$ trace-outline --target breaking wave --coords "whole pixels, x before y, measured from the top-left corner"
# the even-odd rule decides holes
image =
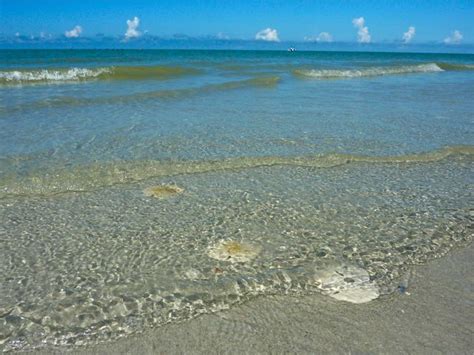
[[[0,71],[0,85],[47,83],[78,82],[94,80],[162,80],[182,76],[199,74],[202,69],[183,66],[111,66],[109,67],[85,68],[75,67],[71,68],[4,70]],[[317,79],[321,80],[328,79],[336,79],[391,75],[415,73],[426,73],[448,71],[465,71],[474,70],[474,64],[463,64],[440,62],[395,66],[370,67],[357,69],[293,69],[292,73],[297,77]],[[268,75],[268,69],[285,72],[292,69],[291,66],[275,66],[256,68],[254,66],[230,65],[220,67],[221,70],[227,70],[236,71],[242,74],[256,75],[260,74]]]
[[[138,80],[155,79],[153,80],[165,79],[177,76],[195,74],[199,73],[198,69],[172,66],[118,66],[116,67],[86,68],[45,69],[33,70],[13,70],[0,72],[0,84],[20,84],[43,83],[66,82],[75,82],[91,80]]]
[[[442,72],[446,70],[452,70],[450,69],[445,69],[436,63],[430,63],[426,64],[411,65],[388,67],[372,67],[360,69],[303,69],[297,69],[293,71],[293,74],[298,77],[323,80],[326,79],[340,79],[353,78],[377,76],[394,75],[417,73],[427,73]],[[456,70],[462,70],[461,68]]]
[[[134,183],[155,177],[167,177],[185,174],[194,174],[277,166],[289,166],[315,168],[329,168],[352,163],[385,164],[410,164],[436,162],[452,156],[474,156],[474,146],[453,146],[429,152],[396,156],[367,156],[347,154],[327,154],[310,156],[290,157],[271,156],[267,157],[245,157],[203,161],[160,161],[156,160],[138,161],[118,161],[92,164],[73,168],[66,168],[53,171],[32,173],[28,176],[19,176],[15,174],[3,177],[0,181],[0,198],[41,195],[45,196],[73,192],[86,192],[121,184]]]

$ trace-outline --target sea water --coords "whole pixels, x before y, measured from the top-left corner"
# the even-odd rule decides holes
[[[232,307],[258,296],[273,294],[303,295],[321,293],[344,302],[383,302],[385,297],[395,297],[400,285],[405,288],[412,265],[428,262],[470,242],[473,234],[474,86],[474,54],[351,53],[341,52],[107,50],[2,50],[0,60],[0,349],[8,350],[97,343]]]

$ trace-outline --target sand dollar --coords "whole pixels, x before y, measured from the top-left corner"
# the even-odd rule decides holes
[[[379,290],[376,284],[371,281],[368,272],[364,269],[351,265],[337,265],[324,270],[316,271],[315,280],[323,293],[335,299],[358,304],[368,302],[379,297]]]
[[[219,242],[215,245],[210,248],[208,254],[212,258],[224,261],[228,261],[232,263],[247,262],[253,259],[257,256],[260,251],[260,247],[251,245],[246,243],[237,242],[237,241],[226,240]]]

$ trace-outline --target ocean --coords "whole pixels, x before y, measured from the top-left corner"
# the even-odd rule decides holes
[[[344,303],[383,302],[406,291],[413,265],[425,263],[472,242],[474,211],[474,54],[445,54],[352,52],[184,50],[0,50],[0,350],[27,350],[60,346],[79,346],[101,343],[212,312],[223,311],[261,296],[323,294]]]

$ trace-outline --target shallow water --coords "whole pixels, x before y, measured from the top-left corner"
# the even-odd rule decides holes
[[[228,308],[259,295],[322,293],[337,297],[353,287],[374,290],[381,299],[405,282],[411,265],[427,262],[471,241],[473,221],[473,136],[474,56],[468,55],[187,51],[2,51],[0,91],[4,99],[0,112],[0,345],[5,350],[57,345],[80,345],[105,341],[156,326]],[[117,76],[71,78],[72,68],[116,70]],[[181,192],[154,199],[148,189],[161,185],[176,186]],[[358,271],[330,283],[324,275],[349,269]],[[225,243],[234,243],[230,251],[218,251]]]

